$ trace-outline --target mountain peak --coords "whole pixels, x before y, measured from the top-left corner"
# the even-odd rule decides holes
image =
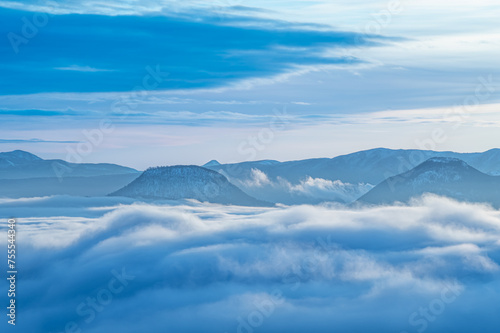
[[[15,150],[13,151],[0,153],[0,158],[11,158],[20,159],[28,161],[42,160],[41,158],[35,155],[25,151],[21,150]]]
[[[220,163],[216,160],[212,160],[207,163],[202,166],[205,167],[209,167],[218,166],[222,164]]]
[[[447,157],[434,157],[427,160],[413,169],[393,177],[388,178],[359,199],[360,202],[377,203],[407,202],[411,197],[418,197],[426,193],[431,193],[457,199],[458,200],[474,202],[488,202],[497,204],[500,191],[500,177],[491,176],[481,172],[460,159]]]
[[[410,179],[413,185],[418,184],[443,182],[445,183],[456,182],[480,178],[487,176],[460,159],[449,157],[432,157],[403,175],[409,182]]]
[[[461,160],[457,158],[449,157],[433,157],[429,159],[428,158],[427,162],[440,163],[462,163],[467,164]]]
[[[458,158],[452,157],[446,157],[436,156],[438,157],[433,157],[429,158],[426,162],[423,163],[434,163],[453,164],[460,164],[468,166],[469,165],[462,160]]]
[[[42,161],[42,159],[35,155],[25,151],[19,150],[14,150],[16,151],[6,152],[0,153],[0,167],[4,168],[7,167],[13,167],[21,165],[29,164],[31,162]]]
[[[439,168],[437,169],[447,168],[445,169],[465,170],[469,171],[475,169],[464,161],[460,159],[451,157],[432,157],[427,160],[415,168],[415,170],[419,170],[431,168],[434,169]]]

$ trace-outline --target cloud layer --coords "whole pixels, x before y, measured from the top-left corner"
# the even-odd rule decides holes
[[[29,332],[63,332],[66,327],[78,327],[84,332],[135,332],[145,330],[152,332],[199,332],[201,327],[207,332],[346,331],[353,332],[444,332],[496,331],[499,323],[500,212],[485,206],[464,204],[437,197],[425,197],[408,206],[392,206],[351,210],[324,206],[304,206],[264,209],[202,205],[193,202],[175,206],[170,204],[122,203],[114,199],[54,197],[37,199],[7,200],[0,202],[1,215],[19,217],[19,263],[23,263],[19,283],[19,320],[17,329]],[[39,218],[25,208],[33,205],[43,207]]]

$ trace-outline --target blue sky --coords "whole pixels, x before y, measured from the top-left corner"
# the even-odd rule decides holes
[[[500,9],[494,1],[481,0],[473,5],[460,0],[452,7],[445,1],[276,1],[228,1],[163,1],[87,2],[0,1],[0,101],[0,151],[24,149],[46,158],[64,158],[82,142],[90,145],[82,158],[85,162],[114,162],[141,168],[161,164],[200,164],[214,158],[224,162],[242,161],[251,158],[285,160],[336,155],[380,146],[395,148],[420,148],[424,146],[438,150],[481,151],[498,146],[500,119],[497,104],[500,96],[499,73],[500,29],[496,23]],[[432,139],[436,131],[445,133],[443,141]],[[101,128],[104,120],[113,129],[104,133]],[[250,148],[255,154],[245,154]]]

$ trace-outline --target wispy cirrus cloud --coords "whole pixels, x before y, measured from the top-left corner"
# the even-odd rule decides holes
[[[47,24],[33,42],[19,44],[20,55],[13,51],[12,41],[9,37],[0,41],[2,76],[0,80],[1,95],[49,92],[99,92],[130,91],[142,83],[146,75],[161,77],[163,82],[157,89],[169,90],[224,86],[231,82],[244,79],[269,77],[290,71],[301,66],[314,66],[357,63],[363,60],[328,55],[325,51],[330,48],[374,45],[384,41],[383,37],[361,35],[354,32],[307,30],[301,24],[247,17],[228,16],[222,25],[215,14],[206,12],[194,20],[188,11],[185,16],[168,16],[160,13],[144,16],[103,16],[82,14],[51,15]],[[21,33],[22,24],[21,18],[34,15],[24,11],[0,8],[0,18],[3,22],[0,34]]]
[[[113,70],[95,68],[88,66],[70,65],[72,66],[64,67],[57,67],[54,69],[59,70],[69,71],[86,72],[104,72],[111,71]]]
[[[0,139],[0,144],[4,144],[5,143],[9,144],[16,143],[31,143],[29,144],[38,143],[59,143],[63,144],[74,143],[80,143],[80,141],[74,141],[54,140],[53,140],[33,139]]]

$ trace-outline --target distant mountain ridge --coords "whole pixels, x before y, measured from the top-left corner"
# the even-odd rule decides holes
[[[33,154],[19,150],[15,151],[0,153],[0,179],[16,179],[39,178],[54,177],[58,178],[71,177],[89,177],[124,174],[139,174],[137,170],[119,165],[106,163],[93,164],[89,163],[72,163],[57,159],[53,160],[45,160]]]
[[[353,202],[376,185],[391,177],[407,172],[430,158],[437,157],[459,158],[484,173],[491,175],[500,175],[500,149],[494,149],[481,153],[463,153],[414,150],[397,150],[382,148],[377,148],[329,158],[320,158],[283,162],[270,160],[254,161],[230,164],[208,165],[206,167],[225,175],[229,180],[251,195],[259,199],[288,204],[315,203],[326,201],[346,202],[345,192],[349,193]],[[317,184],[315,188],[299,193],[292,190],[304,188],[306,184]],[[345,185],[337,188],[330,182],[340,182]],[[254,179],[257,173],[262,179]]]
[[[483,202],[490,203],[496,206],[500,206],[500,176],[492,176],[481,172],[460,159],[452,158],[435,157],[428,160],[409,171],[404,173],[387,179],[378,185],[360,198],[357,202],[376,204],[391,204],[395,202],[408,202],[411,198],[418,197],[426,193],[430,193],[448,197],[462,201],[473,202]]]
[[[231,183],[222,175],[212,170],[197,166],[172,166],[170,167],[157,167],[148,169],[140,176],[135,180],[121,189],[110,194],[112,196],[120,196],[136,198],[177,200],[182,199],[193,199],[204,202],[250,206],[272,206],[270,203],[258,200],[248,195]]]
[[[136,178],[140,174],[137,170],[113,164],[90,164],[86,163],[80,164],[72,163],[61,160],[45,160],[33,154],[20,150],[0,153],[0,197],[18,198],[23,197],[32,197],[56,195],[97,196],[103,196],[124,186]]]
[[[500,175],[500,149],[493,149],[480,153],[457,153],[448,151],[444,152],[417,150],[406,150],[402,149],[396,150],[384,148],[377,148],[329,158],[319,158],[282,162],[270,160],[244,162],[231,164],[207,165],[206,167],[224,174],[231,178],[241,179],[250,176],[252,169],[258,169],[264,172],[268,177],[273,178],[281,177],[293,183],[298,182],[308,176],[312,177],[351,183],[368,183],[376,185],[389,177],[408,171],[432,157],[450,157],[460,159],[484,173],[492,175]]]
[[[379,148],[330,158],[323,158],[284,162],[267,160],[227,164],[221,164],[215,160],[208,162],[204,167],[184,166],[186,173],[167,172],[161,177],[161,187],[165,192],[159,193],[159,197],[175,198],[174,188],[179,194],[178,198],[190,198],[209,202],[264,205],[273,202],[291,205],[300,204],[317,204],[323,202],[351,203],[362,197],[368,201],[377,202],[366,193],[378,193],[386,182],[394,186],[396,180],[403,181],[404,186],[398,187],[400,195],[393,198],[391,193],[384,194],[387,200],[404,200],[423,191],[454,197],[463,200],[494,202],[496,198],[488,199],[488,195],[497,193],[492,189],[483,195],[477,194],[468,198],[460,184],[466,182],[468,172],[476,172],[470,184],[471,189],[475,188],[474,181],[489,189],[488,182],[496,183],[495,175],[500,175],[500,149],[494,149],[481,153],[463,153],[410,150],[395,150]],[[152,172],[142,174],[137,170],[113,164],[79,164],[58,160],[46,160],[25,151],[17,150],[0,154],[0,197],[27,197],[60,194],[93,196],[106,195],[124,188],[139,177]],[[433,168],[411,182],[407,181],[425,161]],[[143,187],[141,194],[131,192],[131,196],[157,197],[151,190],[155,186]],[[151,176],[149,185],[160,182]],[[432,187],[434,183],[426,183],[429,179],[435,181],[436,188]],[[449,194],[438,187],[450,188]],[[205,171],[195,170],[188,168],[200,168]],[[460,173],[452,171],[460,167]],[[218,195],[210,189],[218,189]],[[216,172],[211,174],[206,171]]]

